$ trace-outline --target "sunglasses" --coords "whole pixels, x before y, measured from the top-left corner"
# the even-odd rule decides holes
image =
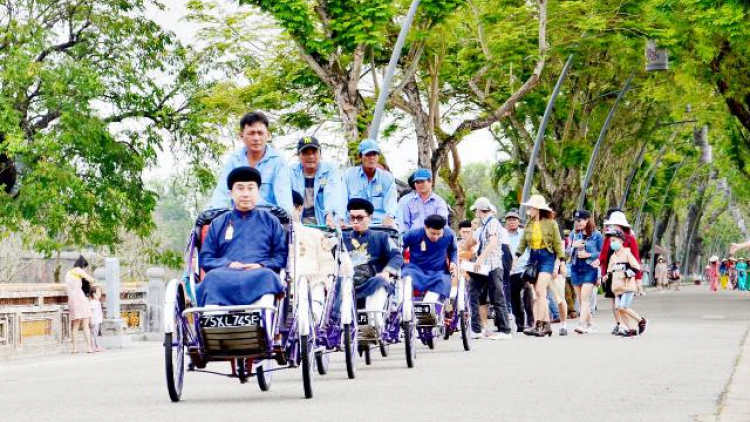
[[[361,222],[365,220],[368,216],[349,216],[350,223],[351,222]]]

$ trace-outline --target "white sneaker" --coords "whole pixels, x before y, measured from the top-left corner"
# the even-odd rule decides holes
[[[587,327],[583,325],[578,325],[573,331],[579,334],[584,334],[588,332],[587,329]]]
[[[470,338],[473,339],[480,339],[484,338],[484,334],[482,333],[477,333],[472,331],[470,335]]]
[[[588,333],[596,333],[597,331],[596,327],[593,325],[588,325],[585,332]]]
[[[488,337],[489,339],[494,340],[510,340],[514,338],[511,334],[507,333],[497,332],[499,333],[495,333]]]

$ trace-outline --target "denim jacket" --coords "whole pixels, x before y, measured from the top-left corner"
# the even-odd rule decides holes
[[[581,231],[574,231],[569,234],[569,245],[566,249],[566,253],[571,257],[571,263],[573,267],[585,265],[591,266],[594,261],[598,259],[603,245],[604,239],[599,231],[594,231],[590,237],[584,239],[585,232]],[[591,256],[583,261],[577,257],[577,250],[571,245],[578,240],[585,240],[585,249]]]

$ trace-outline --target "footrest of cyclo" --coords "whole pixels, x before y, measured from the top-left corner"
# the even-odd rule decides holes
[[[200,326],[205,352],[212,358],[260,358],[268,356],[268,345],[266,331],[262,323],[262,313],[257,311],[237,312],[202,314],[200,318]]]
[[[436,303],[422,303],[416,302],[414,305],[414,312],[416,319],[417,326],[426,326],[433,327],[438,325],[439,321],[438,317],[442,311],[442,304]]]
[[[375,342],[380,339],[378,335],[379,334],[374,326],[370,322],[370,318],[369,313],[374,312],[379,312],[385,314],[385,311],[379,311],[357,310],[357,319],[358,329],[357,336],[359,341],[370,341]]]

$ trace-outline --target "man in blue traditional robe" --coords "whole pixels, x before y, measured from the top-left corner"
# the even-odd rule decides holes
[[[353,198],[349,200],[347,208],[352,230],[344,233],[344,243],[349,254],[354,268],[354,274],[353,281],[358,304],[364,301],[364,308],[369,310],[384,309],[389,293],[393,291],[392,277],[398,277],[403,263],[402,253],[387,232],[369,230],[374,207],[367,199]],[[383,324],[383,313],[372,312],[369,316],[370,327],[376,330],[364,330],[362,335],[373,336]]]
[[[405,264],[402,270],[402,277],[411,277],[413,287],[424,294],[424,302],[437,303],[448,297],[451,290],[451,275],[456,276],[458,259],[456,237],[450,228],[446,227],[446,219],[440,215],[435,214],[425,217],[423,227],[411,229],[403,235],[403,250],[409,250],[409,263]]]
[[[227,186],[230,191],[234,206],[232,211],[221,215],[212,221],[199,256],[200,265],[206,273],[204,280],[197,286],[197,298],[199,306],[212,305],[226,306],[251,304],[262,298],[266,299],[284,291],[284,286],[279,277],[278,272],[286,266],[288,247],[285,230],[276,216],[265,210],[255,208],[260,196],[261,176],[259,171],[251,167],[243,166],[232,170],[227,177]]]

